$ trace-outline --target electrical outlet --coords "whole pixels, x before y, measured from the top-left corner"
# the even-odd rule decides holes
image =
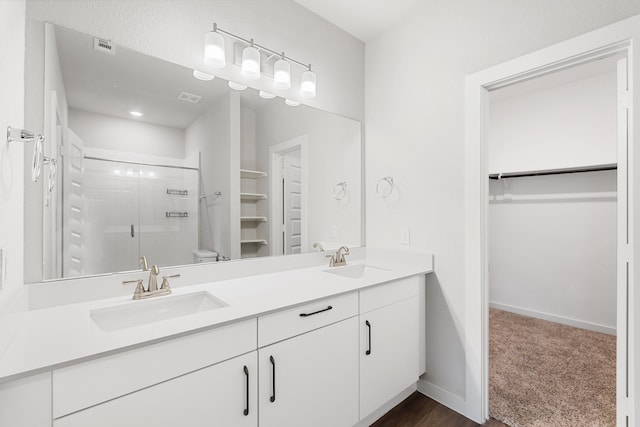
[[[338,226],[336,225],[332,225],[331,228],[331,237],[333,238],[337,238],[338,236]]]
[[[410,244],[410,230],[409,228],[405,228],[400,230],[400,243],[406,245]]]

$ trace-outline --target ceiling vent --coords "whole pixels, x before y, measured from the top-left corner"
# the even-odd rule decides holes
[[[112,55],[116,55],[115,54],[116,45],[112,44],[110,40],[102,39],[98,38],[94,38],[94,50],[98,51]]]
[[[200,101],[202,97],[198,95],[193,94],[186,92],[182,92],[178,97],[178,99],[187,102],[195,104],[199,102]]]

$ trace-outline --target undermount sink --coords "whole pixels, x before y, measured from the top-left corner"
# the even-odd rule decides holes
[[[323,271],[325,272],[355,279],[364,277],[365,275],[374,274],[386,271],[392,271],[386,268],[376,267],[364,264],[354,264],[340,267],[333,267],[329,269]]]
[[[105,331],[114,331],[170,319],[221,308],[227,307],[227,304],[207,292],[203,291],[180,295],[161,297],[151,300],[130,302],[116,306],[92,310],[90,316],[96,325]]]

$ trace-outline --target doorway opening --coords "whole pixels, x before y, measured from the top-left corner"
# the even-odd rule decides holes
[[[512,426],[543,425],[616,425],[616,282],[617,164],[618,68],[626,68],[626,60],[612,55],[490,92],[488,110],[488,229],[489,379],[489,416]]]

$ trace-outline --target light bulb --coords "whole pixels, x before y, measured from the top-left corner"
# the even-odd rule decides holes
[[[296,107],[300,105],[301,104],[300,102],[288,99],[285,99],[285,104],[289,106]]]
[[[300,96],[304,98],[314,98],[316,95],[316,74],[310,69],[302,73],[300,91]]]
[[[240,91],[243,90],[247,89],[247,86],[231,81],[230,82],[229,80],[228,85],[231,89]]]
[[[197,79],[204,81],[209,81],[214,79],[215,77],[214,75],[200,71],[201,70],[194,69],[193,72],[193,76]]]
[[[211,31],[205,35],[204,46],[204,63],[209,66],[215,68],[224,68],[226,65],[224,37],[220,34],[215,31]]]
[[[274,65],[274,86],[279,89],[290,89],[291,85],[290,64],[284,58],[277,61]]]
[[[248,79],[255,80],[260,79],[260,53],[252,44],[243,50],[241,72],[244,77]]]
[[[259,93],[259,96],[264,99],[271,99],[275,98],[275,95],[272,94],[261,90]]]

